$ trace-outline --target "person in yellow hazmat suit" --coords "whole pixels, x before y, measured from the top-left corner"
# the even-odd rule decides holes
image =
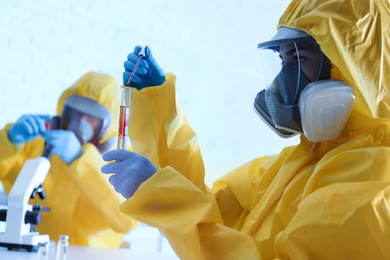
[[[129,132],[134,152],[115,150],[105,153],[102,158],[111,162],[102,167],[103,174],[118,173],[109,179],[117,191],[128,199],[119,207],[127,215],[157,228],[168,240],[179,257],[188,259],[390,259],[390,147],[390,62],[388,25],[390,21],[390,9],[388,1],[376,0],[293,0],[280,18],[275,36],[269,41],[257,45],[263,53],[268,80],[256,97],[254,106],[262,119],[278,134],[284,136],[300,135],[300,144],[282,149],[280,154],[255,159],[228,173],[215,182],[210,190],[204,183],[204,166],[195,135],[175,100],[175,75],[164,74],[152,56],[149,48],[145,48],[146,58],[136,72],[138,76],[134,77]],[[134,60],[141,47],[137,46],[124,65],[126,70],[123,75],[125,82],[134,66]]]
[[[100,169],[104,163],[100,155],[113,147],[117,133],[120,97],[119,83],[112,77],[103,73],[89,72],[83,76],[73,85],[64,91],[58,101],[57,113],[60,119],[59,128],[46,131],[45,122],[49,121],[49,116],[37,115],[23,115],[13,124],[8,124],[0,133],[0,178],[7,194],[8,194],[26,159],[35,158],[41,156],[46,144],[54,146],[50,160],[50,170],[42,186],[46,195],[44,200],[37,198],[30,200],[30,204],[38,203],[42,206],[51,208],[49,212],[42,211],[41,223],[35,226],[35,230],[43,234],[49,234],[51,240],[57,241],[60,235],[69,235],[69,244],[97,247],[117,248],[121,245],[123,236],[136,226],[138,222],[128,217],[119,210],[119,206],[124,200],[122,196],[118,195],[110,184],[107,178],[100,173]]]

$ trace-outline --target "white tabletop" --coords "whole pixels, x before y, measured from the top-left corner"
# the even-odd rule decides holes
[[[146,251],[134,251],[130,249],[105,249],[88,247],[71,245],[70,244],[68,252],[68,260],[84,260],[88,259],[101,260],[149,260],[153,259],[166,260],[179,260],[178,256],[168,253],[161,253]],[[0,248],[0,260],[36,260],[38,254],[37,252],[17,251],[9,251],[5,248]],[[56,250],[50,250],[48,260],[56,260]]]

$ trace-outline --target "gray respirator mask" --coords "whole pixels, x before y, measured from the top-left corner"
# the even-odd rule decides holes
[[[259,115],[279,136],[288,137],[303,133],[310,141],[315,142],[334,139],[339,135],[349,116],[355,99],[352,88],[342,81],[330,80],[330,61],[321,50],[319,46],[311,36],[303,31],[282,27],[271,41],[257,44],[262,53],[264,73],[266,87],[257,94],[254,104],[255,110]]]

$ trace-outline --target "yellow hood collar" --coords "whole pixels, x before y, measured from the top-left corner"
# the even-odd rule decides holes
[[[379,125],[390,121],[390,96],[388,84],[390,84],[389,61],[389,39],[388,26],[390,22],[390,13],[388,1],[370,0],[293,0],[279,20],[278,28],[284,26],[305,31],[314,37],[327,57],[331,60],[332,65],[331,78],[343,80],[354,88],[356,98],[356,102],[350,118],[344,130],[345,134],[352,130],[373,128]]]

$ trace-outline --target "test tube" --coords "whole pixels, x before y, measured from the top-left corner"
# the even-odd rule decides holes
[[[128,125],[129,116],[130,104],[130,88],[125,86],[122,86],[121,100],[120,107],[119,123],[117,148],[120,149],[126,149],[127,147],[127,143],[128,137],[127,139]]]
[[[137,70],[138,67],[142,59],[145,55],[145,51],[143,47],[138,54],[138,59],[130,76],[127,82],[126,86],[122,86],[121,100],[120,109],[119,121],[118,138],[117,148],[120,149],[125,149],[127,148],[127,144],[128,136],[127,138],[130,104],[130,88],[128,87]]]
[[[60,239],[58,242],[57,251],[56,260],[67,260],[68,252],[69,241],[68,243],[69,236],[65,235],[60,235],[59,238]]]

